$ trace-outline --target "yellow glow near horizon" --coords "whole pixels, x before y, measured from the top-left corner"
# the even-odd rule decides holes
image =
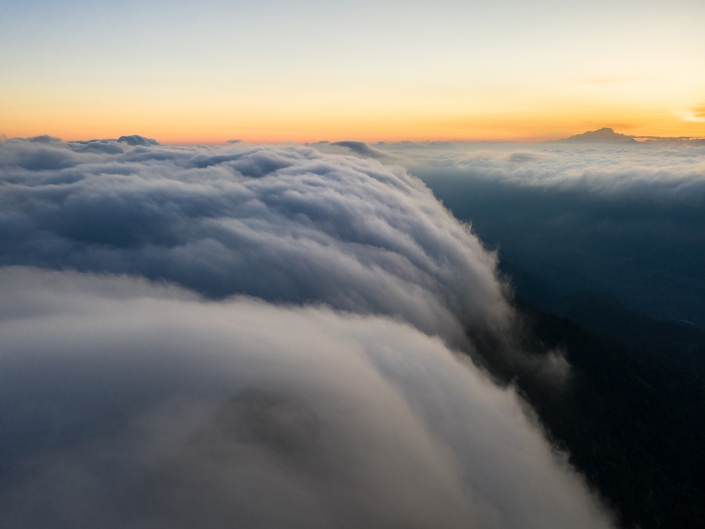
[[[223,106],[219,109],[203,107],[192,108],[177,104],[127,104],[120,102],[90,105],[52,104],[38,105],[33,102],[31,107],[17,108],[2,114],[0,128],[7,137],[25,137],[48,134],[67,140],[81,140],[116,137],[135,133],[154,138],[164,143],[221,143],[231,139],[267,143],[354,139],[367,141],[434,140],[505,141],[537,141],[559,138],[607,126],[621,133],[638,136],[676,136],[705,137],[705,121],[697,108],[676,111],[668,109],[656,110],[610,105],[569,104],[510,110],[506,112],[439,108],[402,107],[390,108],[382,103],[362,105],[318,105],[306,102],[269,107]]]

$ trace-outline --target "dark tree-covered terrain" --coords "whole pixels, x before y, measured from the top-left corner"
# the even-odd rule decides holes
[[[536,411],[551,440],[569,453],[571,463],[585,475],[589,483],[619,515],[622,527],[661,528],[705,528],[705,451],[705,381],[702,357],[702,333],[697,329],[652,320],[620,308],[611,297],[585,293],[563,300],[561,307],[599,332],[591,330],[560,314],[539,307],[521,298],[514,300],[520,316],[520,344],[513,344],[534,356],[560,351],[571,366],[569,378],[562,384],[548,384],[546,377],[501,355],[483,354],[489,370],[506,383],[513,383]],[[498,344],[485,343],[481,348],[487,352]],[[619,323],[624,318],[629,325]]]

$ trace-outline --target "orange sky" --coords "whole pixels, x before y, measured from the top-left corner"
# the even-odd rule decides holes
[[[237,108],[236,104],[219,110],[211,108],[189,108],[185,105],[173,104],[152,105],[128,101],[107,102],[88,106],[72,101],[39,105],[33,101],[4,113],[0,119],[0,128],[7,137],[22,137],[49,134],[68,140],[116,137],[134,133],[155,138],[164,143],[219,143],[231,139],[240,139],[253,142],[309,142],[324,140],[358,139],[368,141],[431,140],[498,140],[537,141],[559,138],[607,126],[621,133],[638,136],[686,136],[705,137],[705,119],[699,116],[698,108],[677,112],[661,109],[619,108],[581,103],[554,108],[515,109],[504,112],[471,108],[458,110],[417,106],[385,108],[381,102],[349,108],[344,105],[316,105],[306,100],[299,105],[273,101],[271,107]],[[291,110],[286,104],[299,108]]]

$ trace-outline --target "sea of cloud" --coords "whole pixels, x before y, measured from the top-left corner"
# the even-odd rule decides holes
[[[512,388],[500,388],[458,351],[472,352],[473,330],[502,335],[511,331],[512,314],[496,270],[496,258],[434,198],[425,185],[401,168],[299,146],[166,147],[138,141],[69,143],[45,137],[0,142],[0,444],[0,526],[5,527],[453,527],[509,528],[610,527],[610,517],[549,441]]]
[[[404,143],[374,146],[376,158],[402,165],[421,178],[458,218],[472,222],[473,229],[489,247],[498,249],[500,258],[512,262],[563,295],[578,290],[610,291],[630,308],[660,318],[691,321],[705,328],[705,145],[701,140],[616,144],[567,144],[558,142],[535,144]],[[328,152],[349,152],[361,156],[365,149],[336,144],[320,144],[315,147]]]

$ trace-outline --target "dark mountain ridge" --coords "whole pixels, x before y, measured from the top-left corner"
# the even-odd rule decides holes
[[[514,300],[519,319],[519,333],[515,343],[507,344],[478,340],[481,357],[487,368],[500,382],[513,384],[535,410],[550,439],[568,452],[571,463],[586,476],[588,482],[619,515],[621,528],[705,528],[705,400],[705,332],[691,325],[653,319],[623,307],[617,298],[609,293],[584,291],[563,295],[550,285],[532,277],[514,263],[500,267],[514,281],[517,294],[531,296],[531,301],[518,296]],[[511,348],[519,349],[530,358],[541,358],[550,352],[562,354],[570,365],[570,376],[565,384],[548,384],[545,374],[512,359]],[[531,302],[546,304],[543,308]]]

